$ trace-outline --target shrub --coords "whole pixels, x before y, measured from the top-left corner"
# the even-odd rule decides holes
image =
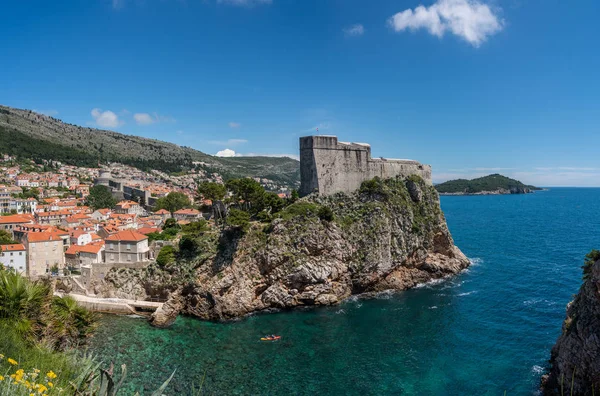
[[[318,217],[322,220],[330,222],[333,221],[334,217],[333,211],[329,207],[325,206],[322,206],[318,211]]]
[[[584,265],[582,266],[583,272],[583,279],[584,281],[590,278],[591,276],[591,270],[593,265],[596,261],[600,260],[600,251],[595,249],[588,253],[585,257]]]
[[[279,215],[282,219],[287,220],[300,216],[307,217],[314,217],[318,216],[319,206],[311,202],[303,201],[298,201],[289,206],[279,213]]]
[[[195,237],[191,235],[183,235],[179,243],[179,251],[180,255],[192,257],[197,253],[199,249],[199,245]]]
[[[378,177],[373,178],[373,179],[362,182],[359,192],[361,194],[367,195],[375,199],[380,200],[385,200],[389,198],[389,192],[384,183],[383,180]]]
[[[226,221],[227,225],[231,227],[239,229],[244,232],[248,230],[250,223],[250,216],[247,212],[237,209],[230,209]]]
[[[175,261],[175,250],[173,246],[167,245],[169,246],[164,246],[160,251],[156,259],[156,262],[159,266],[164,267],[168,264],[169,264]]]

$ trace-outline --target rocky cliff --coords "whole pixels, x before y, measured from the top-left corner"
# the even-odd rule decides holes
[[[549,374],[542,379],[544,395],[589,395],[600,394],[600,261],[595,257],[594,261],[589,261],[584,268],[584,282],[574,300],[567,307],[567,315],[562,327],[562,332],[552,350],[550,362],[551,366]]]
[[[156,264],[142,271],[120,270],[109,273],[104,293],[113,296],[143,298],[152,293],[160,293],[159,286],[164,288],[163,293],[177,290],[177,305],[182,313],[209,320],[228,320],[261,310],[337,304],[353,294],[379,292],[387,289],[404,290],[421,283],[458,273],[469,265],[469,261],[454,244],[441,211],[437,191],[416,176],[406,179],[374,180],[363,183],[361,189],[350,195],[341,194],[325,197],[309,196],[288,207],[270,224],[255,223],[246,233],[230,229],[216,235],[208,233],[200,238],[201,247],[194,258],[177,262],[172,270],[157,269]]]

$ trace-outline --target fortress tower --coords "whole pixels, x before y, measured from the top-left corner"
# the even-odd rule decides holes
[[[358,189],[363,181],[372,179],[377,176],[383,179],[403,176],[418,175],[431,185],[431,167],[412,160],[382,159],[372,159],[370,145],[361,143],[353,143],[339,142],[336,136],[308,136],[300,138],[300,159],[301,181],[300,195],[304,196],[316,191],[322,195],[329,195],[338,192],[350,193]]]

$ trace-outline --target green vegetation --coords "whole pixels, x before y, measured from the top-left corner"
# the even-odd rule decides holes
[[[234,208],[229,210],[226,221],[227,225],[231,227],[236,228],[244,232],[247,231],[250,225],[250,216],[248,212]]]
[[[169,245],[162,247],[156,259],[156,262],[159,266],[164,267],[169,264],[175,262],[176,257],[175,254],[176,252],[174,247]]]
[[[92,358],[78,354],[74,348],[83,345],[95,328],[96,316],[78,305],[76,301],[70,297],[53,297],[50,284],[40,281],[33,282],[11,271],[0,269],[0,394],[20,396],[34,395],[66,395],[115,396],[122,382],[115,383],[112,370],[102,370],[99,363]],[[152,395],[161,395],[168,382]],[[126,376],[126,368],[122,366],[121,380]]]
[[[33,198],[37,200],[39,199],[40,192],[39,189],[34,187],[35,188],[23,188],[23,192],[14,195],[16,198],[25,199]]]
[[[472,194],[490,191],[496,191],[502,189],[522,193],[530,191],[539,190],[539,188],[534,186],[526,185],[519,181],[497,174],[493,174],[486,176],[470,180],[462,179],[453,180],[442,183],[435,186],[436,190],[440,193],[457,193]]]
[[[584,265],[582,266],[583,272],[583,279],[584,281],[590,279],[591,275],[591,271],[593,264],[599,260],[600,260],[600,251],[595,249],[585,255]]]
[[[9,232],[4,230],[0,230],[0,245],[8,245],[17,243],[12,237],[12,236]]]
[[[180,209],[187,208],[191,207],[191,203],[189,199],[185,194],[178,192],[170,192],[166,197],[160,198],[156,201],[154,209],[156,211],[162,209],[169,211],[172,214]]]
[[[98,185],[93,187],[89,189],[89,194],[86,199],[86,205],[90,207],[94,210],[102,209],[107,208],[113,208],[117,203],[108,187],[102,185]]]
[[[320,207],[316,204],[311,202],[305,201],[299,201],[290,205],[277,215],[284,220],[289,220],[296,217],[317,217],[319,212]]]

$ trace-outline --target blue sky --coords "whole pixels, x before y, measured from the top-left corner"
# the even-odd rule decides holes
[[[211,154],[228,149],[238,154],[298,154],[298,137],[312,133],[335,134],[342,140],[371,143],[374,156],[415,159],[433,165],[434,181],[499,172],[538,185],[600,186],[600,23],[600,3],[596,0],[561,1],[555,0],[376,0],[65,0],[57,2],[32,0],[5,2],[0,27],[0,103],[50,114],[67,122],[165,140],[192,147]]]

